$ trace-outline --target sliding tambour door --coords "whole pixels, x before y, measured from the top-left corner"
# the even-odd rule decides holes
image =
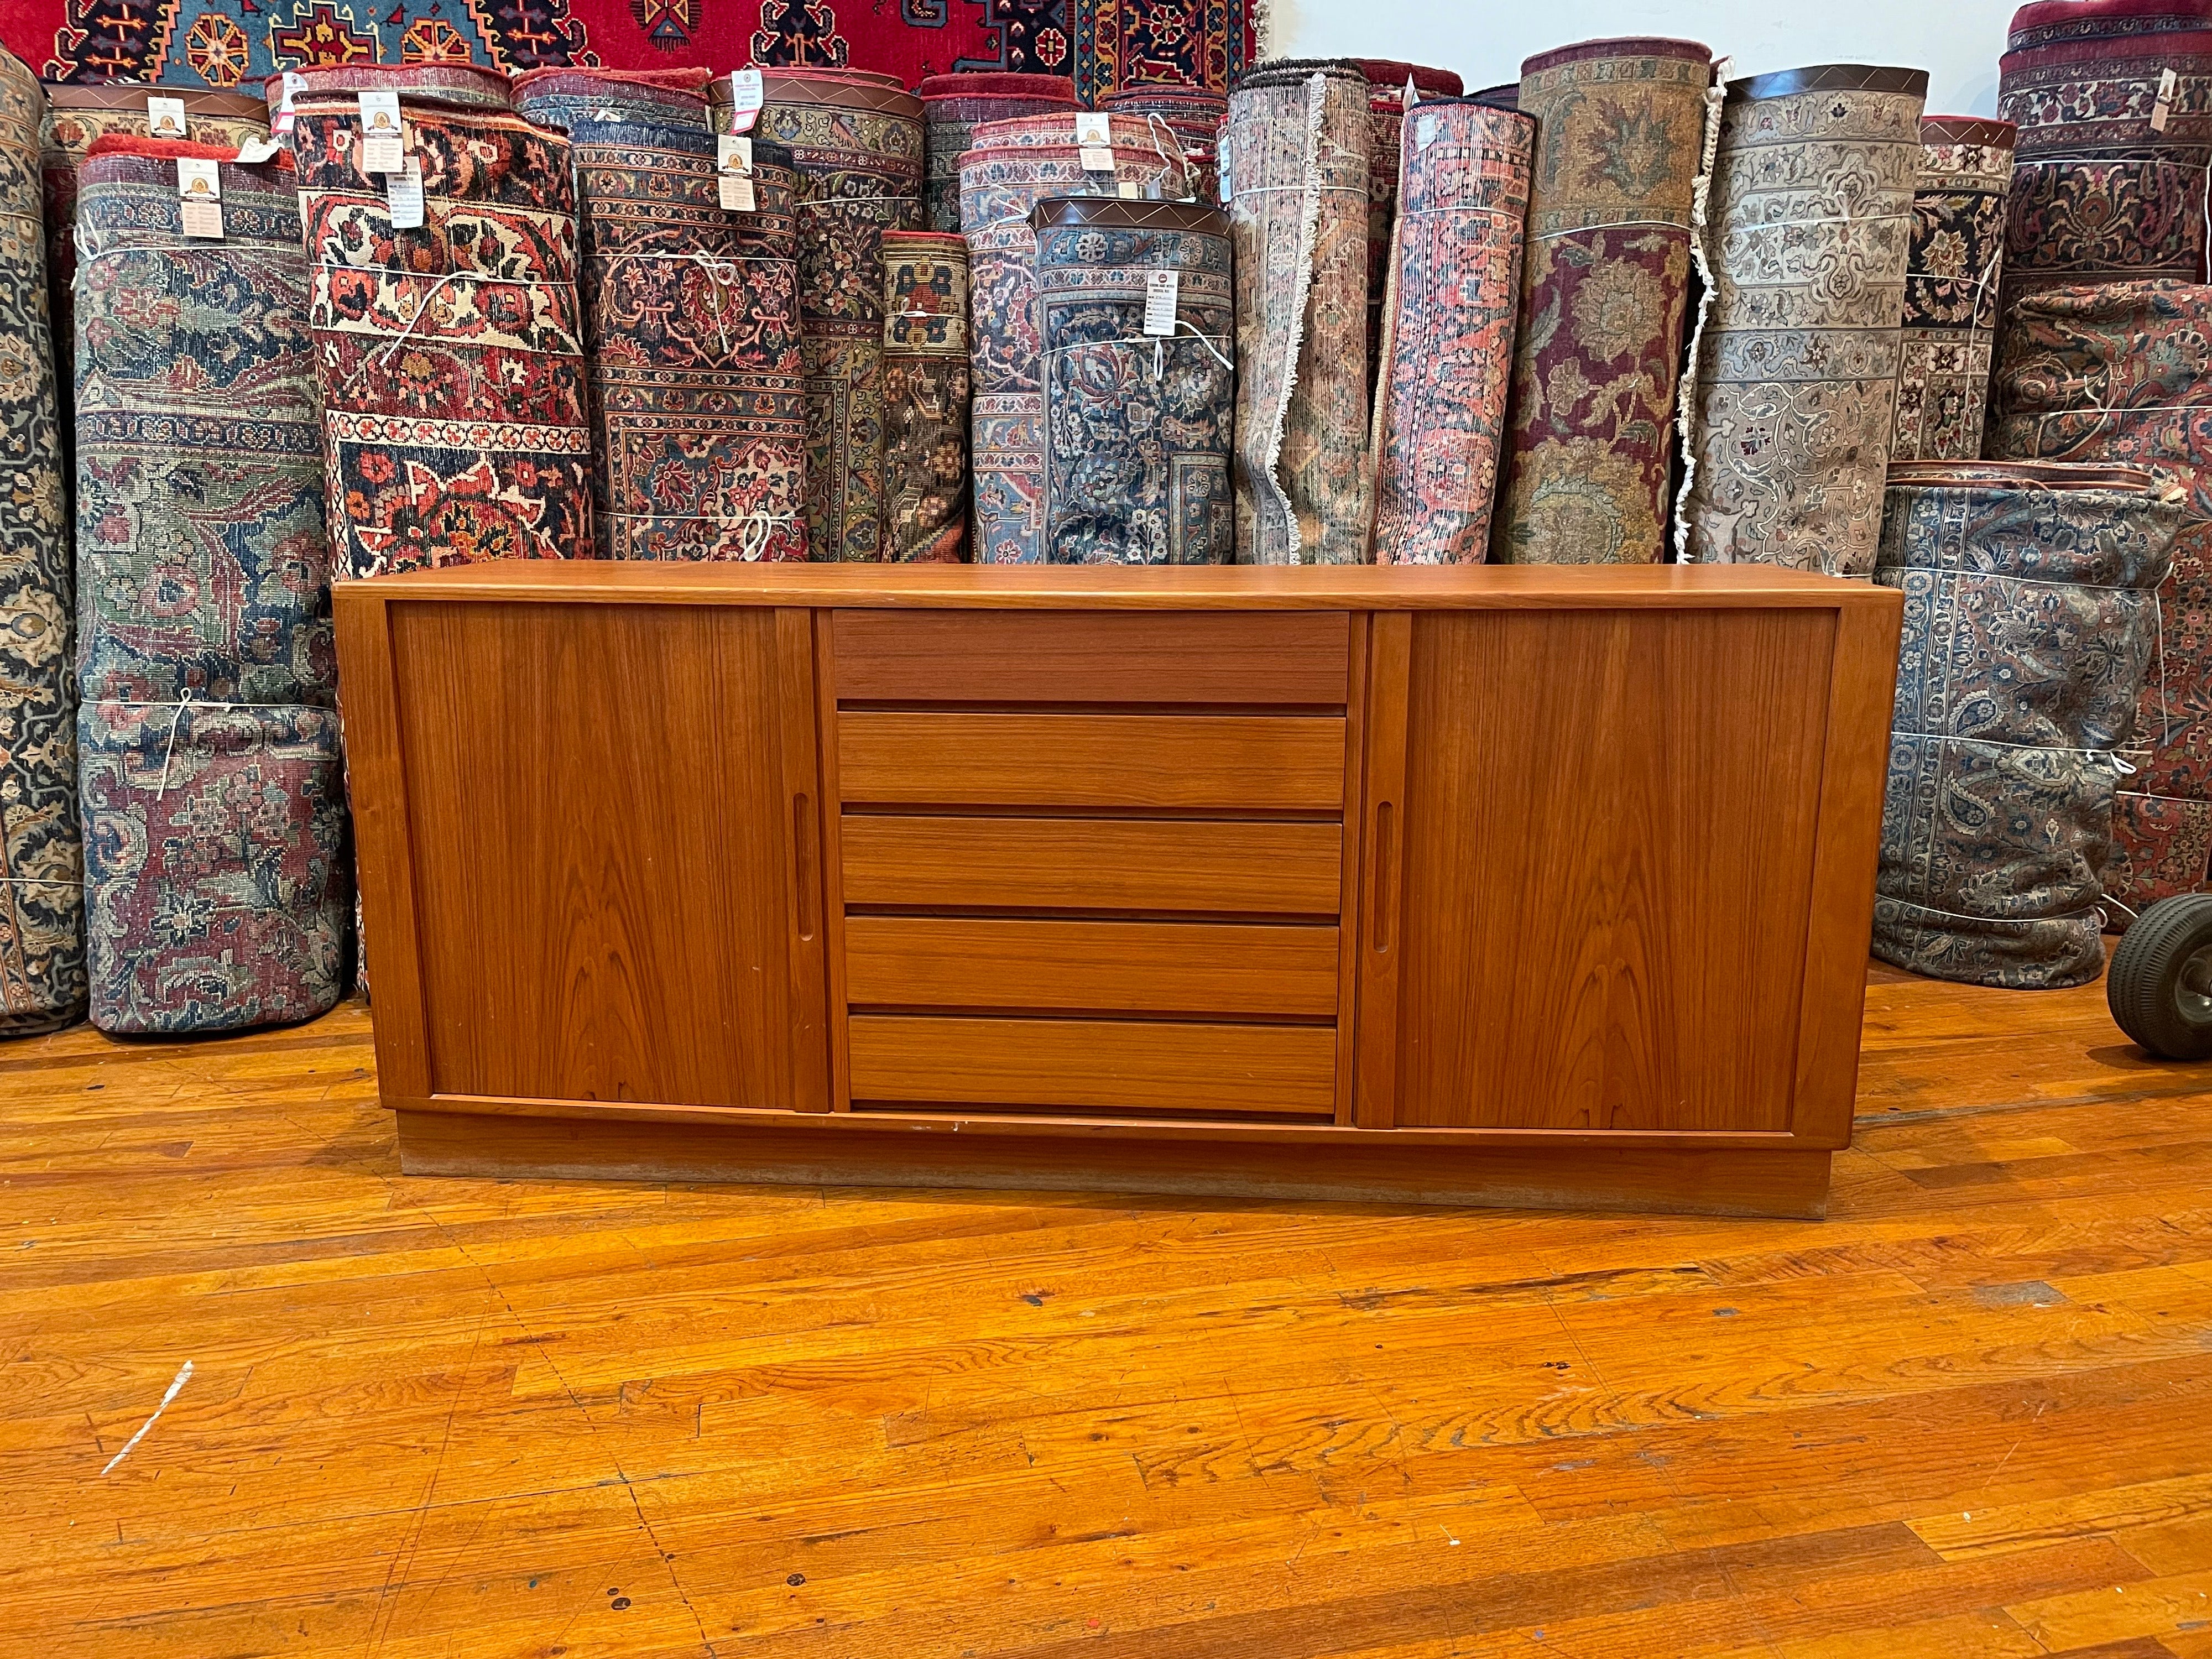
[[[1342,612],[850,611],[824,613],[822,647],[829,771],[834,778],[833,993],[844,1098],[854,1111],[1335,1121],[1350,1112],[1349,1048],[1340,1044],[1346,811],[1358,789],[1354,684],[1365,627]]]
[[[1814,915],[1838,612],[1807,609],[1496,609],[1376,616],[1369,783],[1374,869],[1362,1019],[1362,1125],[1525,1130],[1790,1133]],[[1863,934],[1848,946],[1844,970],[1863,973]],[[1871,845],[1864,805],[1854,809],[1854,836]]]
[[[429,1086],[434,1095],[820,1109],[828,1104],[809,613],[705,605],[392,602],[388,610]],[[378,994],[385,994],[388,964],[377,962]]]

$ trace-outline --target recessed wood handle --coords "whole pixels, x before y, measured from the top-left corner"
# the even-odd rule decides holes
[[[1385,800],[1376,805],[1371,840],[1372,875],[1369,902],[1370,947],[1376,955],[1387,954],[1394,941],[1398,859],[1395,803]]]
[[[793,845],[797,898],[798,937],[803,941],[812,941],[817,928],[817,891],[818,885],[817,836],[811,796],[804,793],[794,796]]]

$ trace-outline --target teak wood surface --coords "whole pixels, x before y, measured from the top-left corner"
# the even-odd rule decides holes
[[[1848,1126],[1861,987],[1849,969],[1866,936],[1899,599],[1872,586],[1769,570],[1222,571],[680,569],[577,564],[525,573],[459,568],[348,586],[337,600],[383,1067],[410,1172],[1020,1186],[1818,1215]]]
[[[1829,1220],[1809,1224],[1081,1194],[403,1178],[361,1004],[303,1027],[216,1041],[116,1042],[84,1029],[0,1050],[0,1638],[37,1659],[2211,1659],[2212,1068],[2150,1063],[2112,1029],[2100,987],[2039,995],[1971,990],[1874,969],[1855,1142],[1837,1156]]]

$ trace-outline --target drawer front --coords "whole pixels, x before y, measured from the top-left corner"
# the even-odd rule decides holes
[[[851,1091],[855,1103],[961,1106],[1071,1113],[1198,1117],[1255,1114],[1328,1121],[1334,1114],[1336,1032],[1326,1027],[854,1015],[850,1021]]]
[[[1075,911],[1334,915],[1340,908],[1344,831],[1331,823],[870,816],[850,815],[841,824],[843,900],[848,905]]]
[[[837,740],[841,794],[845,803],[1340,812],[1345,788],[1346,723],[1341,717],[1018,714],[854,711],[838,715]]]
[[[894,611],[867,610],[836,611],[832,623],[836,696],[845,701],[1055,704],[1146,703],[1340,706],[1348,701],[1351,620],[1346,612],[1218,613],[1162,611]]]
[[[1272,1017],[1334,1018],[1337,1006],[1340,936],[1335,927],[872,916],[848,918],[845,927],[848,999],[854,1006]]]

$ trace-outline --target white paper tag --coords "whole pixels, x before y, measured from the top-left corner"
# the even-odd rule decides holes
[[[2149,123],[2151,130],[2155,132],[2165,132],[2169,122],[2172,102],[2178,89],[2178,72],[2169,66],[2162,73]]]
[[[240,165],[257,165],[265,162],[276,155],[283,147],[281,141],[273,136],[268,138],[251,139],[242,145],[234,160]]]
[[[425,216],[423,187],[419,159],[406,157],[401,168],[387,176],[387,209],[390,226],[394,231],[422,227]]]
[[[1110,118],[1108,114],[1097,112],[1079,112],[1074,117],[1074,141],[1079,147],[1097,146],[1111,146],[1113,141]]]
[[[280,101],[271,120],[271,134],[279,137],[289,136],[295,124],[294,101],[296,95],[306,88],[304,76],[295,71],[287,70],[282,73]]]
[[[1215,161],[1217,169],[1219,202],[1225,206],[1231,201],[1231,154],[1228,131],[1224,129],[1217,143]]]
[[[1130,200],[1144,199],[1143,188],[1133,180],[1119,179],[1116,185],[1116,194],[1121,199]]]
[[[221,183],[219,163],[210,159],[180,157],[175,161],[179,196],[185,200],[220,200]]]
[[[181,234],[187,239],[223,240],[224,233],[222,205],[218,200],[189,197],[181,202],[179,216]]]
[[[762,71],[757,69],[732,70],[730,79],[732,109],[732,132],[743,135],[750,131],[764,103],[764,82]]]
[[[1112,173],[1115,168],[1114,155],[1110,148],[1085,146],[1079,151],[1080,164],[1086,173]]]
[[[1180,272],[1175,270],[1154,270],[1146,274],[1142,331],[1146,337],[1172,336],[1176,332],[1179,294]]]
[[[183,140],[189,137],[188,124],[184,100],[180,98],[161,97],[149,97],[147,103],[149,130],[152,137],[163,139]]]
[[[363,91],[358,94],[358,112],[363,135],[362,169],[365,173],[398,174],[404,169],[403,130],[398,94],[391,91]]]
[[[753,168],[752,142],[750,137],[740,135],[719,135],[717,140],[717,170],[750,175]]]
[[[749,213],[757,210],[754,179],[749,174],[723,171],[718,174],[718,194],[720,206],[726,210]]]

